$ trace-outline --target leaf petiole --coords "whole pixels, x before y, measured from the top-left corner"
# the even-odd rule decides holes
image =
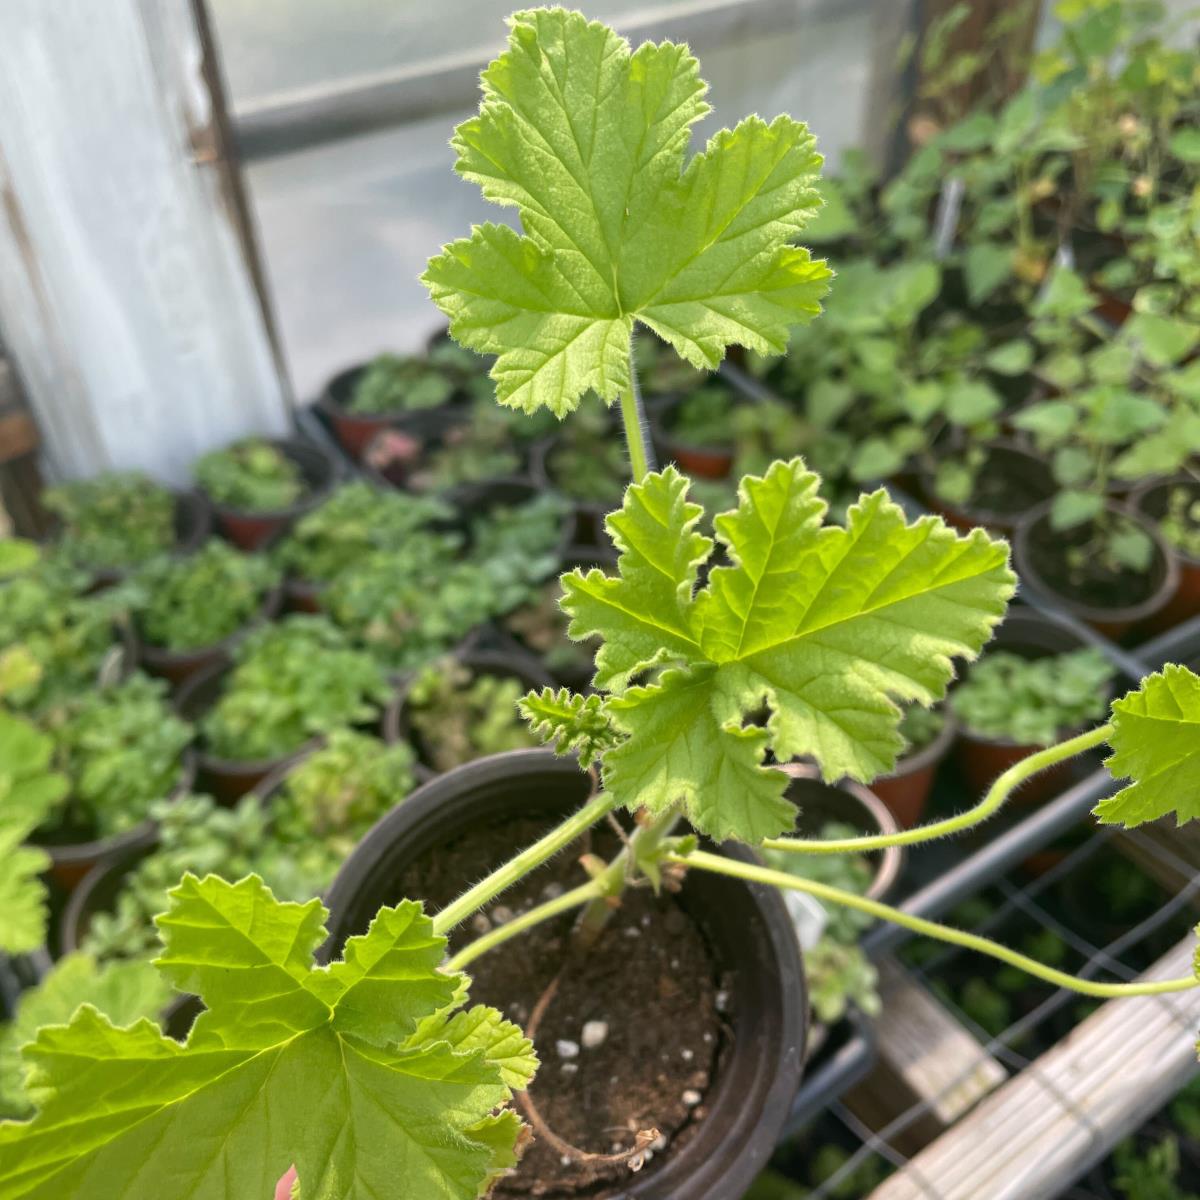
[[[480,936],[450,958],[445,969],[451,971],[461,970],[476,959],[513,937],[551,918],[585,904],[601,895],[601,883],[597,880],[590,881],[543,903]]]
[[[567,846],[618,806],[611,794],[602,791],[593,796],[587,804],[536,842],[509,860],[440,911],[433,919],[433,931],[439,936],[445,934]]]
[[[620,401],[625,434],[630,460],[633,483],[641,483],[649,471],[655,468],[634,366],[631,360],[629,386],[621,392]]]
[[[896,908],[841,889],[756,865],[738,862],[702,850],[687,854],[669,853],[664,858],[668,861],[782,889],[807,893],[819,900],[848,907],[911,930],[916,933],[993,957],[1053,985],[1085,995],[1100,998],[1155,995],[1183,991],[1200,986],[1199,977],[1126,983],[1098,983],[1061,972],[987,938],[907,914]]]
[[[822,840],[785,838],[766,839],[761,844],[763,848],[810,854],[833,854],[867,852],[905,845],[919,844],[955,834],[981,823],[999,811],[1017,787],[1035,774],[1107,741],[1114,730],[1111,722],[1030,755],[1008,769],[997,778],[979,804],[953,817],[892,834],[843,839]]]

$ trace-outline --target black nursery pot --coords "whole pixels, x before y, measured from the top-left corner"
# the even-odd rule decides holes
[[[694,870],[688,874],[678,901],[705,938],[718,972],[731,974],[731,1045],[719,1066],[704,1102],[709,1115],[689,1129],[691,1133],[609,1194],[622,1200],[686,1197],[690,1200],[738,1200],[771,1155],[800,1080],[807,1029],[807,1002],[802,965],[793,927],[781,898],[774,890]],[[364,933],[379,907],[399,901],[394,882],[417,858],[434,853],[468,829],[536,815],[551,821],[564,817],[587,800],[591,783],[574,762],[543,750],[515,751],[477,761],[426,784],[376,824],[343,867],[328,895],[330,937],[321,953],[332,958],[351,935]],[[725,847],[725,852],[746,862],[751,856],[743,847]]]
[[[259,548],[270,538],[322,503],[327,497],[337,480],[338,468],[333,458],[313,442],[299,438],[269,439],[269,443],[295,464],[304,477],[308,489],[295,503],[283,509],[259,512],[235,508],[212,501],[217,523],[222,533],[241,549],[252,551]]]
[[[922,486],[930,509],[942,516],[951,525],[964,533],[977,526],[1008,536],[1026,512],[1053,496],[1055,485],[1049,464],[1014,440],[996,439],[986,443],[987,457],[979,473],[979,490],[984,492],[985,498],[957,505],[943,499],[936,493],[934,469],[926,467],[922,475]],[[939,453],[944,458],[960,457],[967,452],[964,439],[951,438]]]
[[[261,760],[229,760],[208,752],[200,741],[196,754],[196,778],[199,790],[209,793],[221,804],[230,806],[274,772],[292,764],[309,753],[321,742],[321,738],[313,738],[288,754]],[[179,691],[175,700],[176,712],[186,720],[196,725],[218,699],[231,668],[228,662],[217,662],[192,676]]]
[[[1138,525],[1154,544],[1154,559],[1148,571],[1142,596],[1112,607],[1089,602],[1064,592],[1046,576],[1045,569],[1066,549],[1075,530],[1055,532],[1050,525],[1051,503],[1047,502],[1028,513],[1018,526],[1013,539],[1014,563],[1022,584],[1108,637],[1119,638],[1134,626],[1155,616],[1175,596],[1179,578],[1178,559],[1157,530],[1143,515],[1127,512],[1110,502],[1109,513],[1120,514]]]
[[[518,679],[527,691],[552,686],[555,682],[537,659],[523,650],[496,650],[480,649],[459,651],[452,656],[454,660],[468,668],[474,676],[484,675]],[[383,715],[382,728],[384,741],[391,745],[403,741],[411,745],[417,754],[417,776],[422,783],[438,775],[423,739],[413,730],[409,719],[408,698],[413,677],[409,675],[402,681]]]
[[[613,545],[605,525],[605,516],[621,506],[619,497],[608,503],[581,500],[566,496],[574,509],[574,526],[572,542],[579,547],[589,549],[597,548],[610,549]],[[553,491],[561,494],[562,490],[553,479],[550,461],[561,440],[557,436],[539,441],[532,449],[529,466],[531,476],[539,491]]]
[[[736,456],[733,444],[705,445],[687,442],[673,432],[673,421],[685,396],[663,397],[655,407],[650,422],[653,439],[663,460],[676,462],[683,472],[694,478],[723,480],[729,477]]]

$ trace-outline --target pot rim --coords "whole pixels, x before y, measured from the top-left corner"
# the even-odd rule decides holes
[[[1180,570],[1179,561],[1173,550],[1153,525],[1142,515],[1112,501],[1106,502],[1105,511],[1131,519],[1149,536],[1163,561],[1163,579],[1145,600],[1118,608],[1099,607],[1072,600],[1041,579],[1030,563],[1029,544],[1034,530],[1050,513],[1054,501],[1048,500],[1028,511],[1016,525],[1012,540],[1013,560],[1022,585],[1050,599],[1061,608],[1085,621],[1109,624],[1133,624],[1152,615],[1165,605],[1178,589]]]
[[[946,499],[938,493],[935,486],[937,455],[931,453],[921,457],[920,474],[922,485],[927,495],[947,510],[955,513],[982,527],[1015,528],[1033,508],[1022,512],[1003,513],[974,506],[970,502],[959,504]],[[1012,436],[1002,436],[985,440],[980,444],[989,450],[998,449],[1010,451],[1043,467],[1049,472],[1049,467],[1037,453]]]
[[[869,787],[846,777],[836,783],[829,783],[824,780],[817,765],[811,762],[794,761],[789,763],[777,764],[776,768],[792,778],[810,780],[833,792],[840,792],[853,797],[867,813],[871,821],[882,835],[891,836],[900,832],[900,826],[891,811]],[[867,898],[879,900],[892,891],[903,869],[907,856],[904,846],[895,845],[874,852],[878,857],[878,864],[871,885],[865,893]]]
[[[1142,503],[1149,494],[1161,488],[1169,488],[1183,485],[1192,487],[1200,500],[1200,480],[1184,474],[1177,474],[1169,477],[1148,481],[1140,485],[1131,492],[1127,500],[1127,507],[1131,512],[1149,522],[1154,522],[1156,533],[1158,518],[1153,517],[1143,509]],[[1189,555],[1164,539],[1164,543],[1168,545],[1173,555],[1183,564],[1192,568],[1200,568],[1200,556]]]

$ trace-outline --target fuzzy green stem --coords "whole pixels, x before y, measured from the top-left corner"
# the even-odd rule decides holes
[[[622,392],[620,401],[624,428],[631,465],[632,479],[635,484],[642,482],[650,468],[650,458],[635,380],[631,379],[630,386]]]
[[[616,807],[616,802],[607,792],[599,792],[577,812],[538,841],[504,864],[439,912],[433,919],[434,934],[444,935],[472,914],[520,880],[579,837]]]
[[[538,906],[481,936],[466,946],[450,959],[447,965],[449,970],[460,970],[476,959],[511,938],[553,917],[585,904],[600,894],[599,884],[595,879],[586,883]]]
[[[681,816],[680,805],[672,805],[662,813],[634,831],[627,845],[594,881],[598,887],[598,891],[580,917],[577,935],[583,945],[591,945],[607,925],[613,910],[611,899],[621,894],[629,880],[632,866],[653,851],[672,830]]]
[[[978,805],[952,817],[892,834],[830,840],[785,838],[767,839],[762,844],[763,848],[813,854],[863,853],[897,846],[917,844],[953,835],[978,824],[995,814],[1019,785],[1038,772],[1105,742],[1113,731],[1112,724],[1106,724],[1054,746],[1035,752],[1009,768],[997,778]]]
[[[1061,972],[987,938],[907,914],[900,910],[854,893],[752,864],[743,863],[701,850],[688,855],[668,854],[667,861],[782,889],[806,893],[821,901],[848,907],[923,935],[995,958],[1055,986],[1097,998],[1155,995],[1183,991],[1200,986],[1200,977],[1128,983],[1098,983]]]

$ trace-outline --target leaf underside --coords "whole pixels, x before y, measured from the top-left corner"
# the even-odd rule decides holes
[[[68,1024],[43,1028],[27,1050],[29,1094],[40,1110],[31,1122],[0,1124],[0,1198],[87,1196],[95,1200],[126,1200],[157,1195],[203,1200],[271,1196],[277,1181],[294,1162],[305,1200],[365,1200],[394,1192],[399,1180],[408,1194],[436,1200],[470,1200],[483,1194],[496,1174],[513,1163],[521,1123],[504,1108],[514,1087],[526,1086],[535,1066],[530,1044],[492,1010],[453,1013],[466,991],[464,978],[438,970],[445,946],[416,902],[380,910],[366,935],[348,941],[342,961],[316,968],[312,956],[325,937],[321,904],[280,904],[255,876],[232,885],[216,877],[184,877],[159,923],[165,948],[157,966],[178,989],[198,992],[208,1006],[183,1044],[166,1037],[147,1019],[120,1029],[89,1005],[79,1009]]]
[[[960,537],[935,516],[910,523],[881,489],[852,506],[845,528],[824,524],[826,505],[818,495],[819,478],[797,458],[742,481],[737,509],[716,517],[715,531],[731,565],[714,567],[705,586],[697,591],[698,572],[713,552],[713,542],[695,529],[702,509],[687,500],[688,480],[670,467],[628,490],[623,507],[607,519],[619,556],[617,574],[574,571],[565,576],[563,606],[571,618],[571,638],[602,637],[594,685],[608,694],[604,708],[624,740],[603,755],[604,783],[625,806],[657,812],[682,799],[700,832],[754,842],[790,829],[796,812],[784,798],[786,776],[763,765],[768,749],[779,762],[812,756],[828,781],[848,777],[866,781],[891,769],[902,747],[899,703],[933,704],[944,695],[957,659],[973,659],[1001,619],[1014,586],[1006,545],[978,530]]]
[[[544,406],[562,417],[591,389],[609,403],[630,386],[629,344],[636,321],[650,327],[698,369],[715,369],[731,343],[771,355],[785,351],[789,327],[816,315],[830,275],[827,266],[791,243],[820,204],[813,186],[822,162],[806,126],[783,115],[769,124],[754,116],[711,137],[704,151],[686,160],[692,126],[709,112],[698,62],[683,45],[645,43],[636,50],[610,29],[575,12],[554,8],[522,11],[512,16],[508,49],[483,72],[481,111],[456,129],[457,170],[495,204],[518,208],[523,234],[501,224],[484,223],[431,259],[422,278],[460,344],[498,358],[491,372],[500,403],[532,412]]]

